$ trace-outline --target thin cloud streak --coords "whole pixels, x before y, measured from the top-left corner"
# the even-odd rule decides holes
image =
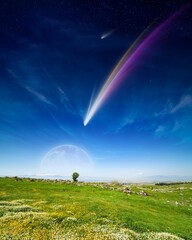
[[[190,95],[186,95],[181,98],[179,103],[172,108],[170,113],[175,113],[180,110],[186,107],[188,107],[192,106],[192,96]]]
[[[65,92],[61,87],[57,87],[58,90],[61,96],[60,102],[61,100],[61,102],[64,106],[66,111],[76,116],[77,116],[76,111],[74,109]]]
[[[65,127],[64,127],[58,119],[59,118],[56,118],[54,114],[48,109],[47,110],[51,116],[58,128],[64,132],[69,136],[73,138],[74,138],[74,135]]]
[[[42,94],[38,92],[32,88],[28,86],[24,86],[25,89],[40,100],[41,101],[44,103],[45,103],[55,108],[56,108],[58,107],[54,104],[46,97]]]
[[[175,104],[175,105],[169,100],[168,100],[166,105],[164,109],[162,111],[155,113],[155,117],[157,117],[167,115],[171,115],[176,113],[183,109],[190,107],[192,107],[192,96],[189,94],[185,94],[187,95],[184,95],[180,98],[179,103]]]

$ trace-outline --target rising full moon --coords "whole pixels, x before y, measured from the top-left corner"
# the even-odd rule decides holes
[[[90,157],[86,151],[79,147],[72,145],[61,145],[51,149],[51,150],[46,153],[41,162],[39,171],[39,175],[46,176],[51,176],[55,175],[64,176],[70,176],[73,172],[77,172],[82,176],[87,176],[89,175],[91,170],[92,170],[93,164]]]

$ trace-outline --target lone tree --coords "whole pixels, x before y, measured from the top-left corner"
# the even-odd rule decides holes
[[[74,182],[75,182],[79,181],[76,179],[79,177],[79,173],[75,172],[72,174],[72,178]]]

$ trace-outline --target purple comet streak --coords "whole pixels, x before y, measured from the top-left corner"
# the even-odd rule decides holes
[[[84,121],[84,126],[86,126],[96,112],[103,103],[109,96],[117,87],[119,84],[127,75],[133,69],[134,65],[135,62],[144,51],[156,41],[162,31],[176,18],[184,12],[184,10],[190,5],[186,5],[169,17],[157,27],[149,34],[146,37],[146,33],[148,29],[148,28],[140,35],[127,51],[115,67],[107,79],[93,102],[92,98]]]

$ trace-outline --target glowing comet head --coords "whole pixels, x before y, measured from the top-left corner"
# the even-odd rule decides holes
[[[84,126],[86,126],[96,112],[109,95],[114,91],[119,84],[121,80],[125,78],[130,71],[132,70],[135,65],[136,61],[144,51],[154,43],[159,36],[162,31],[178,16],[183,13],[185,9],[191,5],[185,5],[185,6],[175,13],[169,17],[152,31],[148,34],[146,34],[150,31],[148,27],[136,40],[126,52],[124,55],[115,67],[105,82],[101,89],[99,93],[96,97],[94,101],[91,99],[87,113],[84,122]]]
[[[94,113],[92,110],[92,114],[88,111],[84,121],[84,126],[86,126],[92,117]]]

